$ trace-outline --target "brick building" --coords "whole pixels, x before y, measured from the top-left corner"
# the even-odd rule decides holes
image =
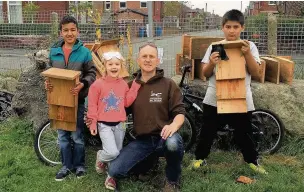
[[[27,16],[25,12],[24,14],[24,8],[29,1],[2,1],[0,0],[0,24],[1,22],[10,23],[25,23],[28,21],[26,20]],[[59,17],[66,13],[66,12],[69,8],[69,2],[67,1],[34,1],[32,2],[39,6],[38,13],[34,15],[35,19],[35,22],[42,23],[49,23],[50,21],[50,16],[51,10],[56,10],[56,11],[59,15]]]
[[[277,6],[277,1],[250,1],[250,3],[248,7],[247,14],[250,15],[257,15],[261,13],[278,13]]]

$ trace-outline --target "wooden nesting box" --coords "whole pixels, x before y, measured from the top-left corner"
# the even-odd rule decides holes
[[[51,121],[51,127],[55,129],[61,129],[69,131],[76,131],[77,116],[78,100],[78,95],[74,96],[70,91],[73,87],[74,88],[79,81],[79,77],[81,73],[80,71],[76,71],[56,68],[51,68],[41,73],[42,75],[48,79],[53,86],[52,92],[47,91],[47,102],[49,106],[49,118]]]
[[[220,41],[224,39],[223,37],[211,37],[197,36],[183,35],[182,38],[182,54],[190,59],[202,59],[204,56],[206,51],[211,43],[214,42]]]
[[[104,76],[105,72],[105,67],[103,61],[103,53],[109,52],[113,52],[115,51],[120,52],[119,47],[118,47],[120,39],[114,39],[112,40],[105,40],[100,42],[90,43],[85,44],[85,46],[91,50],[92,56],[93,61],[97,69],[97,78]],[[126,67],[126,65],[125,63],[122,67],[119,77],[120,77],[124,78],[129,76],[129,74]]]
[[[244,45],[242,40],[237,41],[224,41],[213,43],[213,45],[218,44],[223,44],[227,55],[229,59],[227,60],[221,60],[219,64],[216,67],[216,87],[217,105],[217,109],[218,113],[247,113],[246,93],[245,80],[246,75],[245,64],[246,64],[245,59],[241,51],[241,47]]]

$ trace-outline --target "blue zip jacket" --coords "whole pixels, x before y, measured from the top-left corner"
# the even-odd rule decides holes
[[[83,46],[83,43],[79,40],[77,39],[73,47],[66,66],[65,61],[65,59],[62,47],[65,41],[61,40],[57,42],[51,47],[50,52],[49,63],[49,67],[52,67],[64,69],[79,71],[81,72],[80,79],[80,83],[81,81],[84,85],[84,86],[79,93],[78,97],[79,103],[84,103],[85,97],[87,97],[89,88],[92,83],[96,80],[96,68],[92,60],[92,58],[90,50]]]

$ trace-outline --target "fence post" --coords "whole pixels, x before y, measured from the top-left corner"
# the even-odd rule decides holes
[[[58,19],[58,14],[56,12],[52,12],[51,15],[51,42],[50,42],[51,44],[55,43],[58,39],[58,32],[59,28]]]
[[[277,18],[274,14],[270,13],[268,13],[268,54],[273,55],[277,55]]]

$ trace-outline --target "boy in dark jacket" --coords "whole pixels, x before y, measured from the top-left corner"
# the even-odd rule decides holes
[[[62,167],[56,175],[55,180],[60,181],[64,180],[71,172],[72,170],[76,170],[76,177],[79,178],[85,175],[85,158],[84,137],[83,133],[84,127],[84,121],[83,119],[85,107],[84,105],[85,99],[88,93],[89,87],[96,79],[96,69],[93,63],[91,54],[90,52],[77,37],[79,34],[78,24],[75,18],[67,15],[63,17],[60,23],[60,32],[63,39],[55,43],[50,50],[50,57],[49,67],[53,67],[77,71],[81,71],[80,82],[71,90],[71,94],[76,95],[78,94],[78,101],[77,124],[76,131],[65,131],[58,128],[58,136],[62,163]],[[48,91],[52,90],[53,86],[47,79],[45,82],[45,87]],[[73,149],[71,146],[71,140],[73,140]]]

